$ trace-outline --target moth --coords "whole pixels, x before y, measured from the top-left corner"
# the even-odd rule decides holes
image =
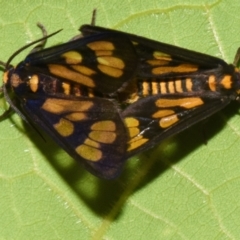
[[[74,39],[66,43],[44,49],[43,46],[48,38],[57,33],[47,36],[44,26],[39,25],[44,33],[44,37],[20,49],[10,57],[6,64],[2,63],[5,69],[2,89],[5,97],[10,106],[14,110],[27,122],[37,128],[41,128],[55,140],[72,158],[81,163],[93,174],[99,177],[109,179],[118,176],[125,162],[128,137],[127,129],[119,112],[120,108],[116,100],[118,90],[124,87],[134,77],[138,63],[138,59],[134,47],[127,37],[119,38],[113,33],[102,33],[87,37]],[[39,43],[27,57],[15,67],[9,64],[15,56],[26,48],[37,43]],[[13,100],[9,95],[11,91],[15,95]]]
[[[138,153],[146,150],[154,146],[163,140],[184,130],[202,120],[207,118],[222,109],[232,101],[239,100],[240,88],[240,75],[239,70],[236,66],[239,61],[240,50],[238,50],[235,57],[234,64],[227,64],[223,59],[171,45],[128,33],[92,25],[81,25],[80,30],[83,36],[89,36],[101,33],[110,33],[127,38],[132,42],[140,62],[135,77],[131,83],[130,82],[132,91],[128,101],[132,103],[121,113],[129,133],[129,138],[127,152],[127,157],[130,157]]]
[[[239,70],[235,66],[239,58],[238,52],[233,64],[228,64],[219,58],[127,33],[91,25],[83,25],[80,29],[83,37],[77,37],[66,43],[49,48],[43,49],[43,44],[50,35],[34,42],[39,44],[24,60],[14,67],[10,63],[15,55],[30,45],[25,46],[10,57],[5,66],[4,80],[2,88],[6,99],[12,108],[26,121],[37,127],[41,128],[47,133],[73,158],[84,165],[86,169],[96,176],[108,179],[115,178],[119,175],[126,160],[132,156],[152,147],[169,137],[180,132],[217,112],[234,100],[238,100],[240,91]],[[11,90],[14,94],[15,102],[8,96]]]

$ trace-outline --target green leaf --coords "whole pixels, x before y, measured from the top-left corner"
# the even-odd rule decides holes
[[[240,205],[240,164],[239,160],[240,132],[240,120],[237,103],[231,105],[205,122],[191,128],[175,137],[168,139],[154,148],[129,160],[121,177],[113,181],[100,180],[88,173],[73,160],[46,135],[46,144],[33,129],[22,121],[17,114],[13,114],[7,119],[1,122],[0,149],[1,154],[0,181],[1,196],[0,201],[0,239],[151,239],[240,239],[239,225]],[[236,0],[209,1],[205,0],[163,1],[128,1],[124,0],[94,1],[22,1],[1,1],[0,16],[1,60],[6,61],[11,54],[26,43],[41,37],[41,32],[36,26],[36,22],[42,22],[50,33],[62,28],[62,32],[48,40],[48,46],[64,42],[78,34],[78,28],[81,24],[90,23],[92,10],[97,7],[97,25],[113,28],[217,56],[231,62],[240,43],[239,13],[240,3]],[[27,50],[14,59],[12,63],[17,64],[29,51]],[[7,106],[3,97],[0,101],[0,108],[3,113]]]

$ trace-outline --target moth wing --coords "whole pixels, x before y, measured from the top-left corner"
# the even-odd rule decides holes
[[[142,151],[151,148],[161,141],[186,129],[200,121],[212,115],[226,106],[232,100],[227,97],[222,97],[216,94],[210,94],[199,96],[193,93],[194,94],[171,94],[161,95],[161,94],[141,99],[129,106],[122,114],[123,117],[129,132],[129,137],[127,153],[129,157]]]
[[[30,116],[36,126],[40,126],[46,132],[72,157],[79,162],[81,162],[90,172],[99,177],[108,179],[116,177],[120,173],[125,160],[125,157],[128,137],[125,126],[113,102],[99,98],[92,98],[76,97],[66,98],[43,97],[41,98],[28,98],[22,106],[28,116]]]
[[[135,75],[139,61],[134,48],[130,40],[125,37],[110,33],[101,33],[95,35],[77,39],[69,42],[35,52],[28,55],[25,60],[18,65],[16,72],[20,75],[39,74],[44,74],[48,76],[54,77],[62,81],[78,84],[105,94],[109,94],[114,93],[129,82]]]

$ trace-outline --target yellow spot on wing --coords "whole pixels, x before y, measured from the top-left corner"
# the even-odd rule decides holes
[[[94,51],[103,50],[114,50],[115,48],[113,44],[113,43],[106,41],[96,41],[88,44],[87,45],[90,49]]]
[[[75,51],[68,51],[70,52],[66,52],[60,56],[63,57],[65,59],[66,63],[71,64],[78,64],[82,62],[82,56],[79,52]]]
[[[167,110],[160,110],[156,112],[151,116],[154,118],[160,118],[171,115],[175,113],[173,110],[165,109]]]
[[[100,148],[100,144],[99,143],[88,138],[84,141],[85,146],[86,145],[91,146],[96,148]]]
[[[65,119],[61,118],[59,122],[53,125],[53,126],[60,135],[64,137],[70,136],[74,131],[74,125],[69,121]]]
[[[98,56],[109,56],[113,55],[113,51],[101,50],[97,51],[95,51],[95,55]]]
[[[98,69],[103,73],[112,77],[118,78],[122,76],[123,75],[123,71],[122,70],[107,66],[99,64],[98,65]]]
[[[95,140],[95,141],[107,144],[113,143],[114,142],[116,138],[116,134],[115,132],[103,131],[91,131],[88,136],[90,137],[88,138]]]
[[[169,60],[159,60],[155,59],[153,60],[149,60],[146,62],[152,66],[161,66],[168,65],[169,64]]]
[[[140,132],[139,128],[135,127],[130,127],[132,128],[128,128],[129,134],[129,135],[131,138],[139,134]]]
[[[193,97],[185,97],[187,98],[171,99],[167,99],[161,98],[163,99],[158,99],[155,103],[157,107],[164,108],[173,107],[180,106],[178,107],[183,107],[187,109],[193,108],[197,106],[202,105],[204,103],[201,98]]]
[[[198,70],[198,66],[197,65],[189,64],[181,64],[177,66],[166,66],[156,67],[152,69],[152,73],[156,75],[161,75],[161,74],[177,72],[178,73],[186,72],[186,73],[190,72],[194,72]]]
[[[87,115],[85,113],[80,112],[76,112],[69,114],[64,117],[72,121],[80,121],[85,120],[87,119]]]
[[[97,162],[97,161],[101,160],[102,156],[102,151],[94,147],[82,144],[83,145],[79,145],[75,150],[79,155],[80,156],[85,159],[89,161]]]
[[[53,74],[62,78],[63,78],[79,83],[84,85],[88,87],[95,87],[95,84],[92,78],[86,76],[78,72],[76,72],[65,67],[60,65],[54,64],[49,64],[48,67],[49,67],[49,71]]]
[[[93,102],[86,100],[76,101],[61,99],[52,98],[48,98],[44,103],[41,108],[45,110],[46,111],[57,114],[61,114],[67,112],[85,112],[89,110],[93,105]]]
[[[138,136],[132,139],[128,142],[129,146],[128,145],[127,151],[130,151],[139,147],[146,143],[149,139],[145,138],[142,137],[144,136],[139,135],[141,136]]]
[[[90,68],[80,65],[72,65],[71,68],[85,75],[90,76],[96,74],[96,72]]]
[[[91,130],[92,130],[89,134],[89,138],[95,141],[108,144],[113,143],[117,137],[115,132],[116,130],[116,124],[112,121],[107,120],[105,121],[100,121],[96,123],[95,123],[91,126]]]
[[[100,121],[96,123],[95,123],[91,126],[91,130],[102,131],[114,131],[116,130],[116,126],[115,122],[107,120],[105,121]]]
[[[97,61],[101,64],[115,68],[119,69],[123,69],[125,66],[124,62],[119,58],[110,56],[100,56],[102,57],[97,57]]]
[[[156,59],[164,60],[171,61],[172,60],[171,56],[165,53],[157,51],[156,50],[153,54],[153,57]]]
[[[124,119],[125,123],[127,127],[134,127],[139,126],[139,121],[137,119],[130,117],[128,117]]]
[[[178,121],[180,120],[178,119],[177,115],[170,115],[172,116],[165,117],[161,119],[160,118],[159,124],[161,128],[165,128],[169,127]]]

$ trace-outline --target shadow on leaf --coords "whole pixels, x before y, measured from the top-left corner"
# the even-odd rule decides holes
[[[58,147],[56,143],[51,140],[49,136],[44,135],[46,143],[42,140],[36,132],[26,125],[21,131],[27,130],[30,134],[33,142],[46,158],[49,162],[58,172],[70,187],[89,207],[95,213],[103,217],[110,214],[115,207],[115,214],[113,214],[113,220],[120,216],[124,205],[130,195],[148,185],[166,171],[173,165],[182,160],[197,148],[202,147],[216,134],[225,126],[226,122],[231,116],[237,112],[238,104],[234,104],[221,112],[173,137],[166,140],[157,146],[135,157],[128,160],[121,176],[115,180],[105,180],[99,179],[89,173],[85,170],[76,162]],[[65,166],[62,164],[65,160],[72,163]]]

